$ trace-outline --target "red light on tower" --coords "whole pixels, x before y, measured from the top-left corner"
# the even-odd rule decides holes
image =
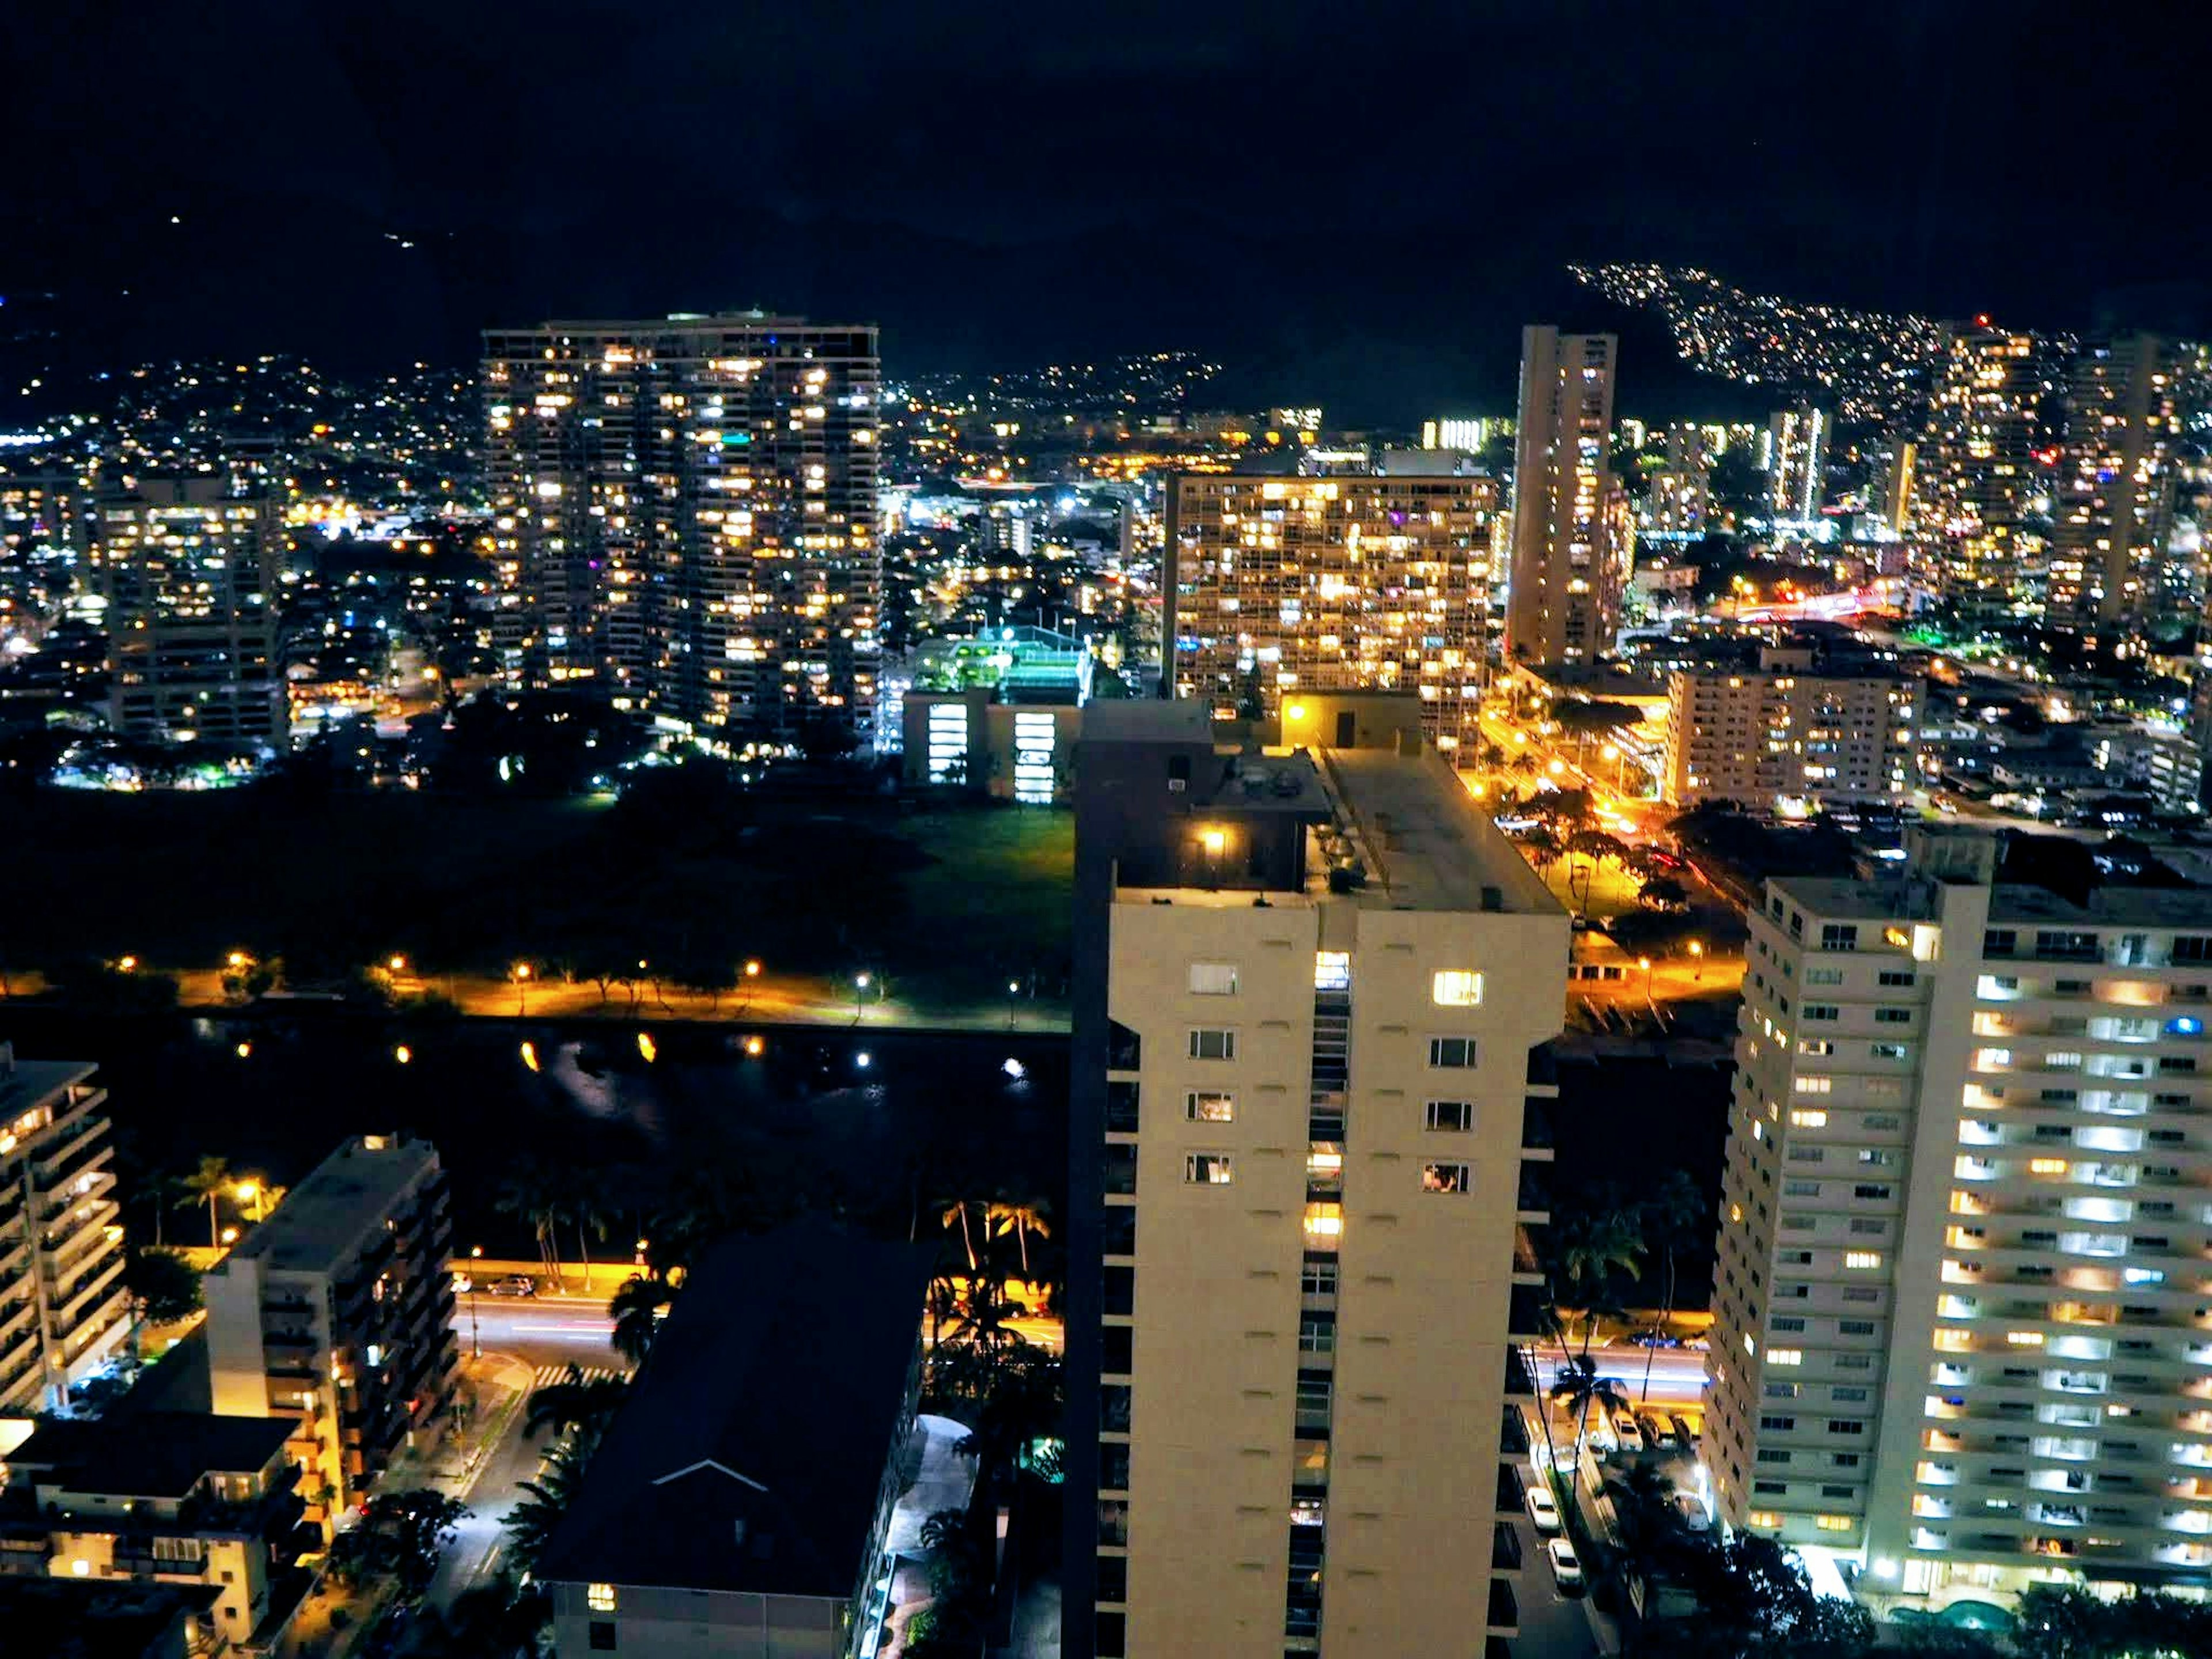
[[[1978,328],[1987,328],[1990,326],[1991,319],[1988,313],[1978,313],[1974,319],[1975,325]]]

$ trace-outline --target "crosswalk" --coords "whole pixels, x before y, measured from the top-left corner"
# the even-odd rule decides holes
[[[570,1382],[570,1367],[566,1364],[541,1364],[536,1368],[532,1385],[533,1390]],[[577,1380],[584,1383],[604,1380],[615,1380],[627,1376],[625,1370],[611,1367],[586,1367],[580,1369]]]

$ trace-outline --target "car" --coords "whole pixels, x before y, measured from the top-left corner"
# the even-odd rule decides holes
[[[486,1288],[490,1295],[506,1297],[535,1297],[538,1293],[537,1282],[531,1275],[520,1273],[506,1275],[492,1280]]]
[[[470,1293],[475,1287],[472,1278],[467,1273],[456,1271],[452,1274],[452,1289],[456,1295]]]
[[[1624,1340],[1635,1346],[1661,1349],[1674,1349],[1682,1346],[1681,1339],[1659,1328],[1650,1328],[1630,1334]]]
[[[1612,1424],[1618,1449],[1624,1454],[1638,1454],[1645,1449],[1644,1437],[1632,1414],[1624,1411],[1613,1414]]]
[[[1540,1534],[1547,1535],[1559,1533],[1562,1529],[1562,1521],[1555,1498],[1547,1484],[1538,1484],[1528,1486],[1523,1500],[1529,1517]]]
[[[1580,1590],[1586,1583],[1583,1568],[1570,1540],[1561,1536],[1552,1540],[1546,1546],[1547,1552],[1557,1585],[1563,1591]]]
[[[1656,1450],[1674,1449],[1673,1437],[1662,1421],[1650,1413],[1639,1412],[1636,1419],[1647,1447]]]
[[[1692,1493],[1677,1492],[1672,1500],[1672,1505],[1686,1529],[1693,1534],[1703,1534],[1712,1529],[1711,1516],[1705,1506]]]
[[[1686,1419],[1679,1414],[1670,1414],[1668,1419],[1680,1446],[1686,1449],[1695,1450],[1700,1437],[1697,1431]]]

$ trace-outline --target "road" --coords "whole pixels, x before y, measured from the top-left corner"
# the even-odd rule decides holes
[[[1627,1344],[1602,1343],[1592,1346],[1589,1354],[1600,1376],[1618,1380],[1638,1407],[1645,1403],[1644,1385],[1647,1359],[1650,1364],[1649,1403],[1664,1409],[1700,1407],[1705,1386],[1705,1353],[1685,1349],[1647,1350]],[[1540,1346],[1536,1350],[1539,1387],[1547,1389],[1567,1353],[1583,1352],[1578,1342],[1568,1348]]]

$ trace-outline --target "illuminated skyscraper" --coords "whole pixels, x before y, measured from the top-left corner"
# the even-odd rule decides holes
[[[1791,409],[1774,411],[1762,436],[1759,452],[1759,465],[1767,473],[1770,515],[1774,520],[1804,521],[1816,518],[1826,492],[1826,477],[1831,422],[1828,412],[1806,403]]]
[[[2049,343],[2033,335],[1996,329],[1982,318],[1953,331],[1938,372],[1928,434],[1917,454],[1912,501],[1918,535],[1935,548],[1929,575],[1943,596],[1972,615],[2035,615],[2041,610],[2047,573],[2047,482],[2039,452],[2047,452],[2053,438],[2045,406],[2058,384],[2055,354]]]
[[[1524,328],[1517,426],[1511,565],[1505,641],[1510,657],[1534,663],[1585,664],[1610,649],[1632,552],[1625,493],[1612,475],[1608,461],[1617,337],[1610,335],[1561,335],[1554,326]]]
[[[279,502],[265,494],[236,495],[226,478],[211,475],[161,478],[126,477],[103,483],[95,495],[88,556],[94,593],[104,602],[111,662],[111,719],[118,730],[156,739],[283,748],[289,726],[275,602],[283,535]]]
[[[787,733],[811,715],[844,719],[865,738],[872,726],[882,559],[874,529],[879,363],[876,331],[743,313],[645,322],[560,322],[485,335],[487,472],[501,595],[495,639],[518,684],[599,683],[623,705],[647,708],[707,732]]]
[[[1172,479],[1168,501],[1163,644],[1176,695],[1204,699],[1218,715],[1270,714],[1302,693],[1368,690],[1413,691],[1421,699],[1425,731],[1448,753],[1473,732],[1481,679],[1496,482],[1480,474],[1405,474],[1265,478],[1242,475],[1185,475]]]
[[[2046,616],[2051,625],[2084,630],[2140,627],[2169,607],[2162,578],[2173,521],[2175,464],[2172,446],[2179,433],[2172,349],[2154,336],[2139,335],[2086,345],[2075,360],[2069,382],[2068,426],[2057,489]]]

